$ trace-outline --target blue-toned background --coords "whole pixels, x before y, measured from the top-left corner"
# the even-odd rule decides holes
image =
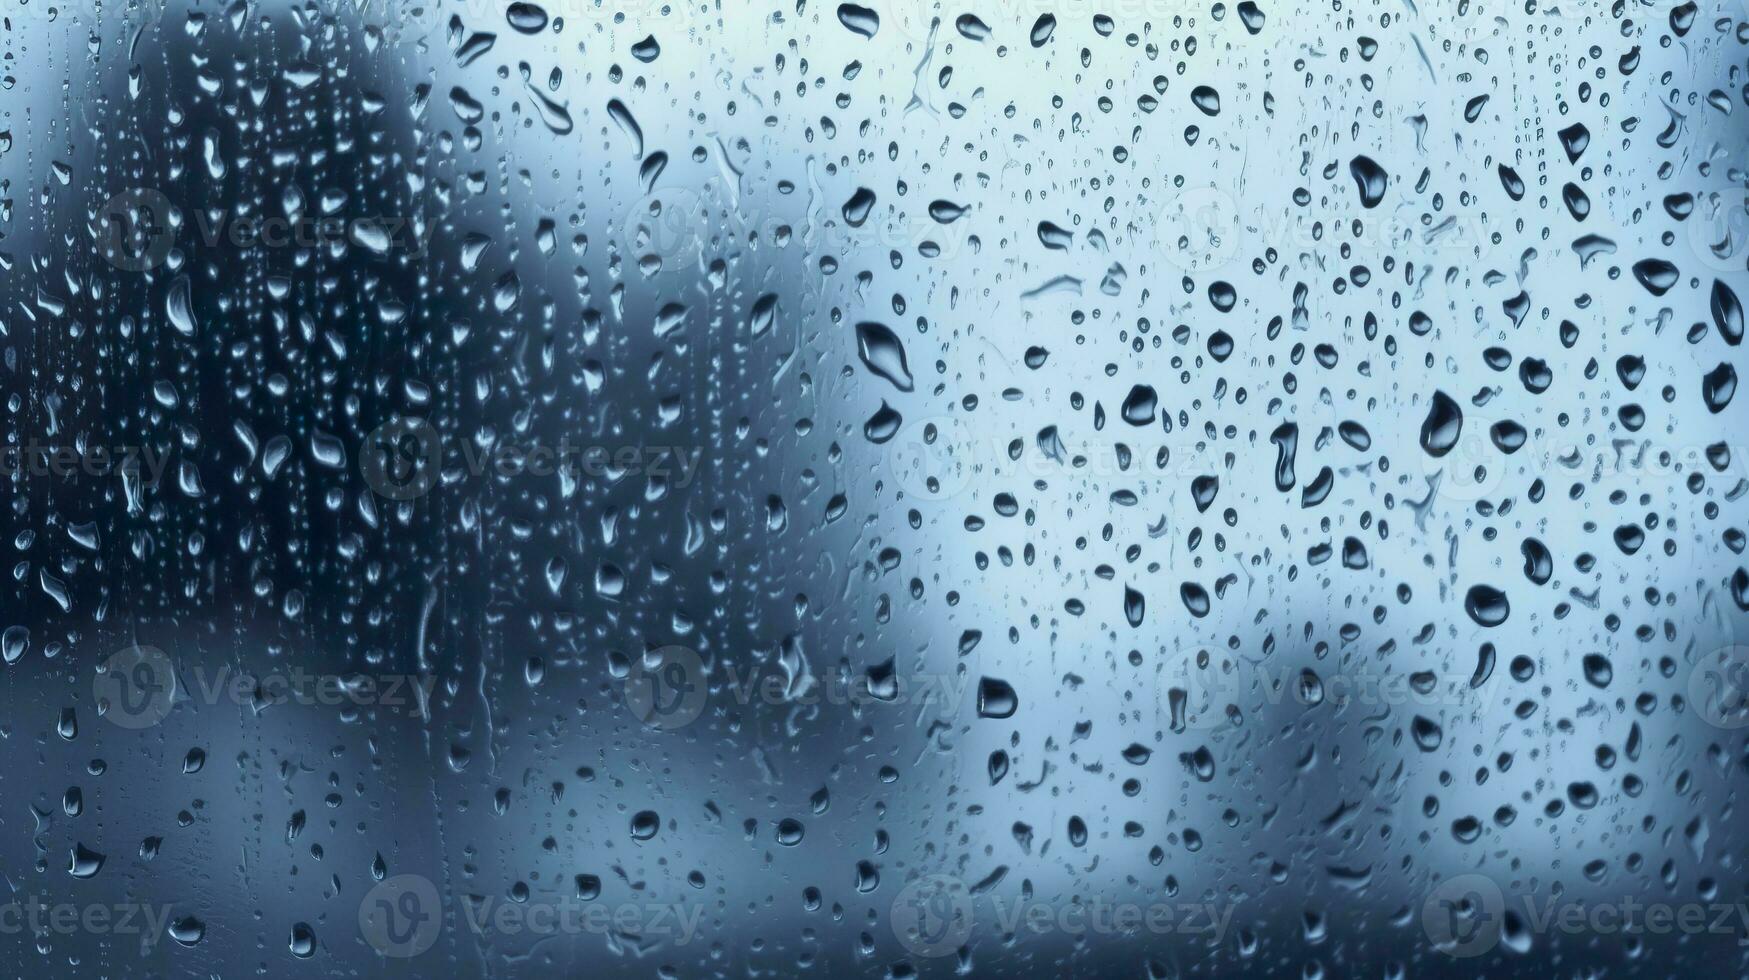
[[[1743,789],[1749,728],[1744,403],[1734,397],[1744,320],[1749,10],[1732,3],[1249,3],[681,4],[0,0],[0,343],[7,575],[0,599],[0,971],[19,976],[1405,976],[1732,975],[1749,970]]]

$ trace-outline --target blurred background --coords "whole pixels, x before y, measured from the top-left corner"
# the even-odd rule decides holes
[[[0,971],[23,976],[1131,976],[1638,976],[1749,972],[1742,788],[1749,727],[1744,405],[1733,398],[1743,326],[1748,9],[1733,3],[1182,3],[1177,0],[743,5],[474,0],[7,0],[0,8],[0,371],[10,575],[1,589]]]

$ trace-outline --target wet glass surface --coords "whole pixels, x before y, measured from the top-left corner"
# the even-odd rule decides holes
[[[0,442],[9,570],[0,589],[0,972],[21,977],[1735,976],[1748,973],[1749,593],[1744,402],[1735,399],[1749,277],[1749,6],[1728,2],[1333,2],[597,3],[580,0],[0,0]]]

